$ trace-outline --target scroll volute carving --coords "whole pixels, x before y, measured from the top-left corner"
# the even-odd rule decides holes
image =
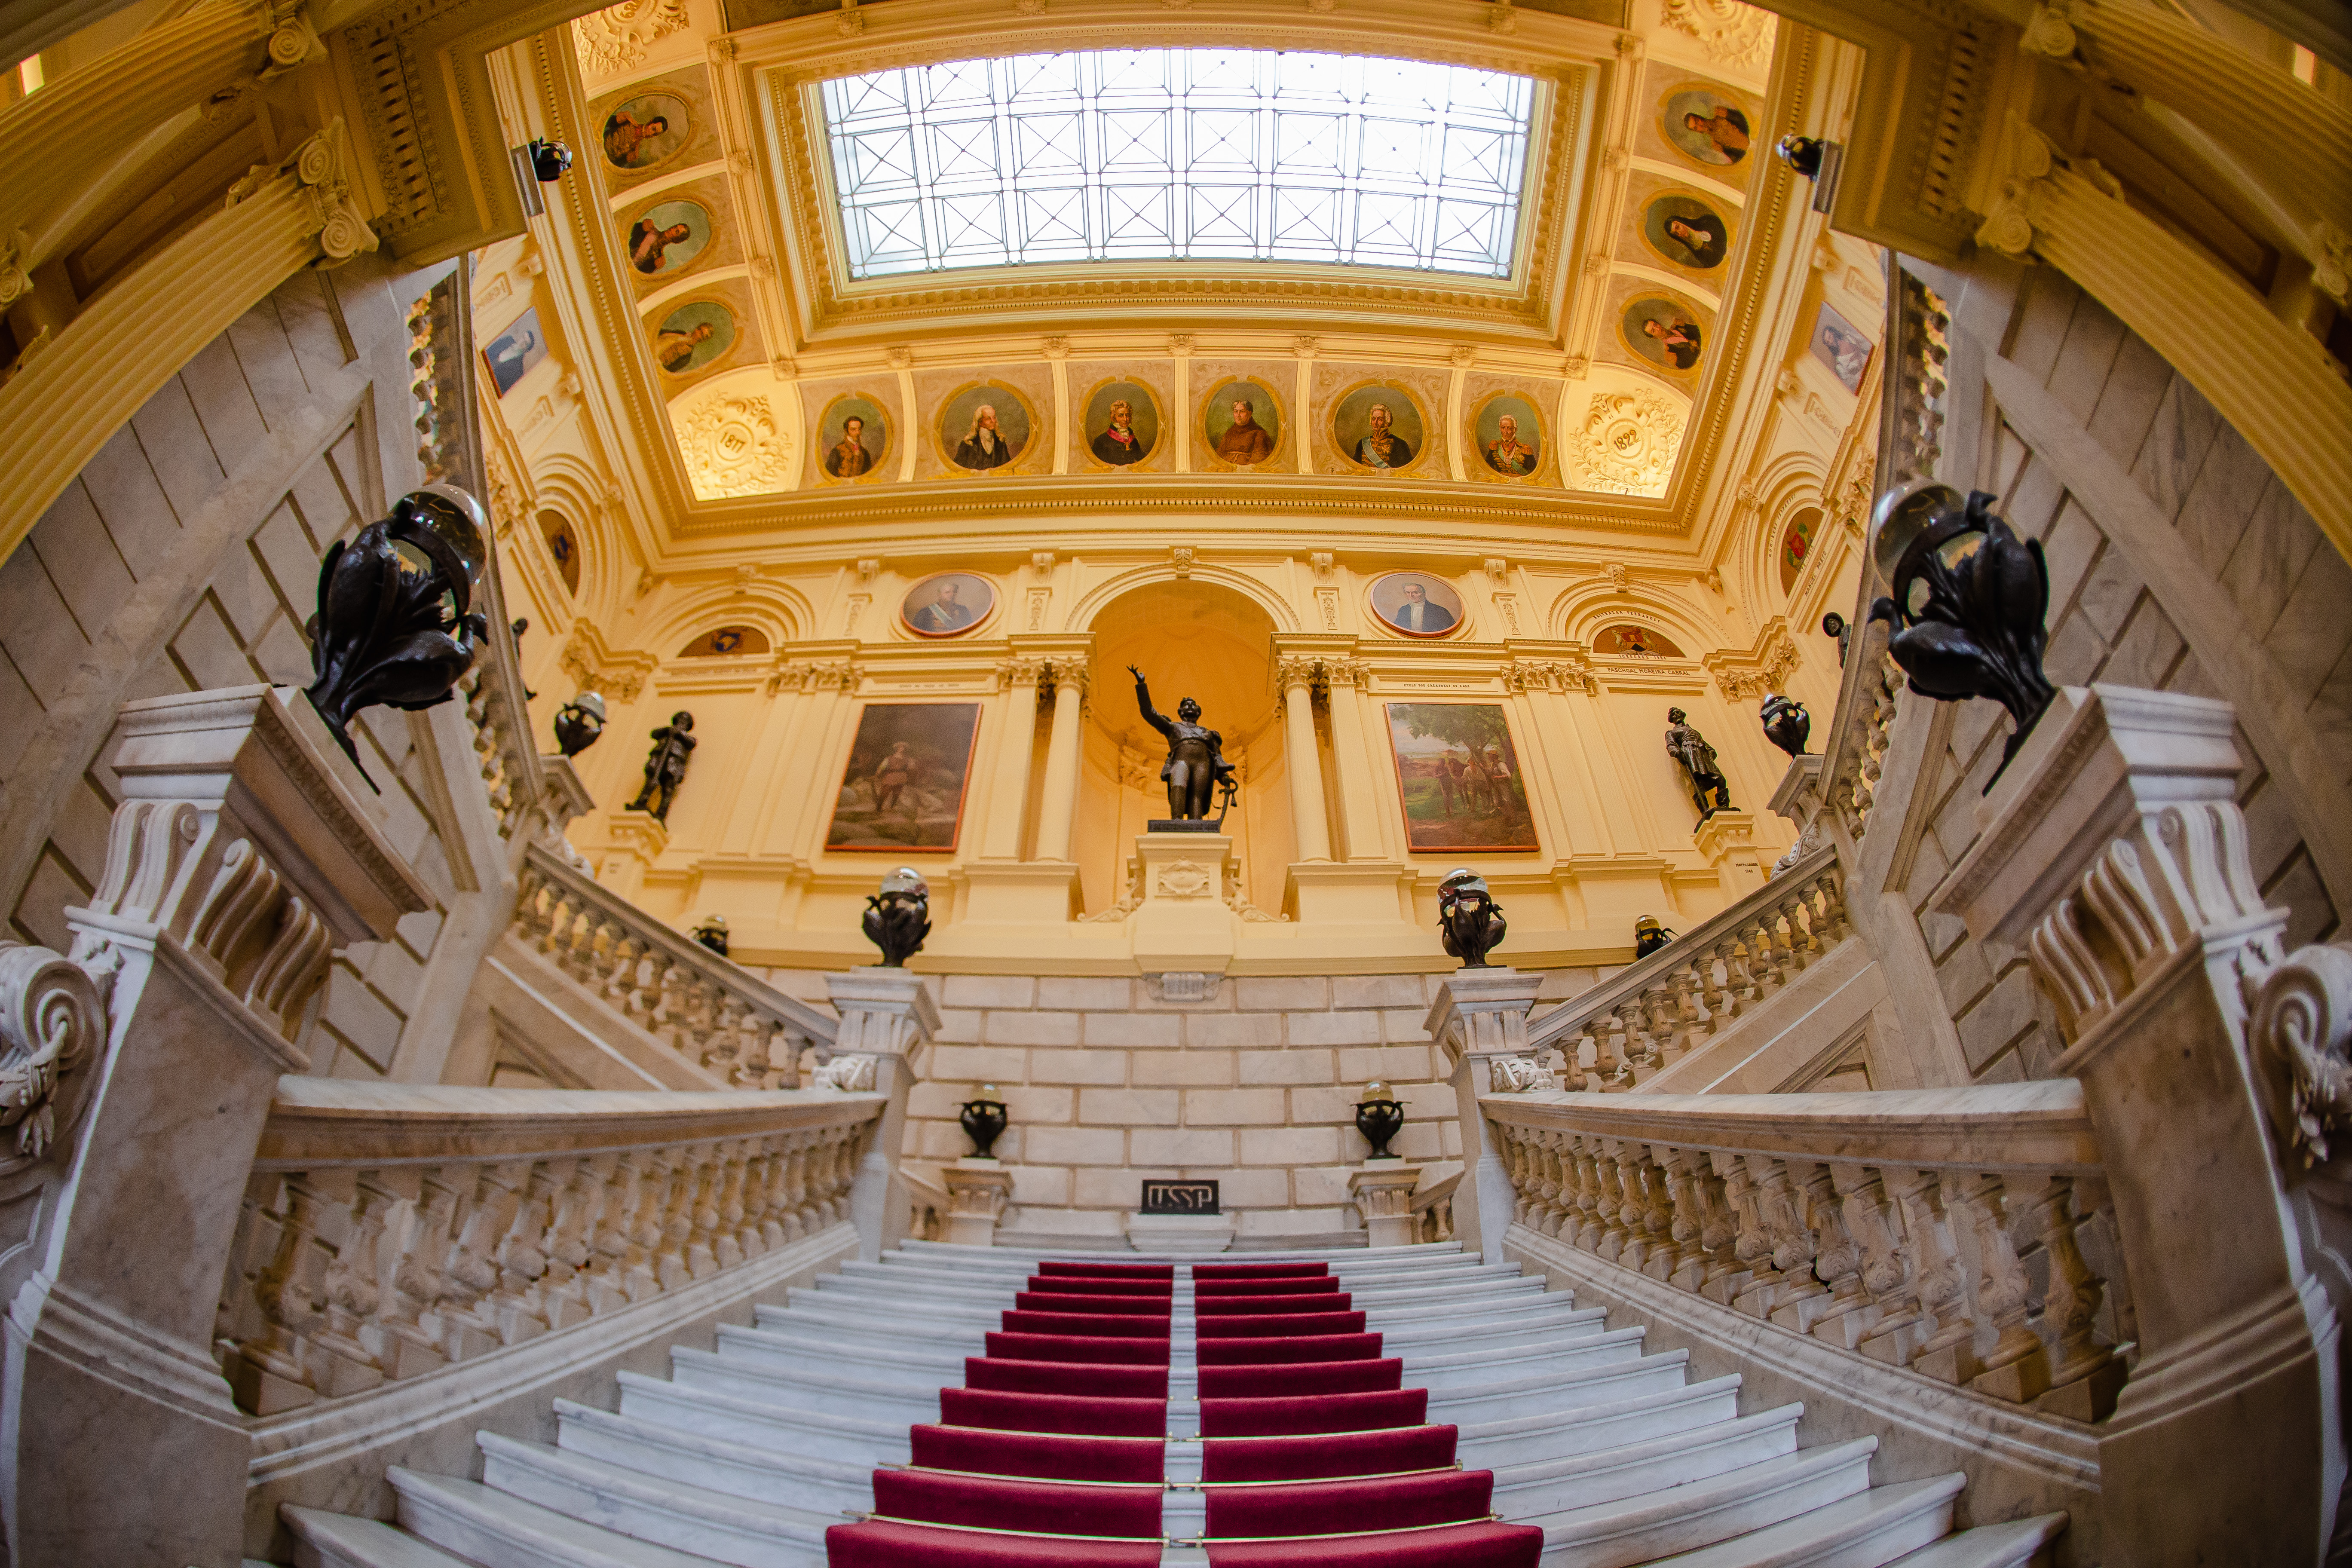
[[[2297,950],[2266,977],[2258,994],[2249,1026],[2249,1039],[2284,1165],[2292,1171],[2328,1163],[2340,1147],[2338,1141],[2352,1121],[2352,948],[2315,944]]]
[[[0,1131],[13,1130],[15,1156],[27,1161],[44,1156],[75,1121],[89,1075],[81,1071],[103,1052],[109,1026],[105,987],[83,966],[48,949],[0,940]]]

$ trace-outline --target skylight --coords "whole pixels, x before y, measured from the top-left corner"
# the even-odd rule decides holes
[[[1501,279],[1510,275],[1535,84],[1528,78],[1441,64],[1324,54],[1234,50],[1139,50],[1034,55],[887,70],[824,82],[823,89],[850,275],[856,279],[962,268],[1145,259],[1288,261],[1410,268]]]

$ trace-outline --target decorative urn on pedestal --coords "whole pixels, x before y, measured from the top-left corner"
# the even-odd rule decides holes
[[[1009,1126],[1009,1109],[1001,1099],[997,1085],[983,1083],[974,1099],[958,1105],[960,1123],[974,1145],[971,1159],[994,1159],[992,1145]]]
[[[1802,702],[1781,694],[1774,693],[1767,696],[1760,705],[1759,714],[1764,735],[1777,747],[1791,757],[1802,755],[1810,737],[1811,714]]]
[[[1465,968],[1487,967],[1486,955],[1500,943],[1507,931],[1507,921],[1484,879],[1465,868],[1448,874],[1440,884],[1438,894],[1438,922],[1444,952],[1461,960]]]
[[[583,689],[571,701],[560,709],[553,722],[553,731],[560,752],[566,757],[576,756],[601,738],[606,720],[606,706],[603,696],[592,689]]]
[[[928,916],[928,882],[914,868],[901,867],[886,875],[877,895],[869,896],[862,927],[865,936],[882,951],[881,967],[903,968],[906,960],[919,951],[931,928]]]
[[[694,941],[722,958],[730,956],[729,925],[724,916],[714,913],[706,917],[690,933]]]
[[[1386,1081],[1375,1079],[1367,1084],[1362,1100],[1354,1107],[1355,1126],[1371,1146],[1369,1160],[1395,1160],[1402,1158],[1388,1150],[1388,1144],[1401,1131],[1405,1121],[1403,1109]]]

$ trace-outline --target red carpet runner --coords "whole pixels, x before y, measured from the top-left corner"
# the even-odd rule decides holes
[[[942,1390],[942,1423],[912,1427],[912,1464],[875,1472],[875,1514],[827,1531],[830,1568],[1158,1568],[1165,1543],[1161,1489],[1170,1471],[1200,1478],[1174,1484],[1206,1493],[1206,1535],[1182,1531],[1173,1544],[1205,1547],[1210,1568],[1537,1568],[1543,1532],[1492,1521],[1492,1473],[1458,1468],[1454,1426],[1426,1425],[1427,1391],[1402,1388],[1402,1360],[1381,1356],[1381,1344],[1324,1263],[1190,1265],[1198,1362],[1199,1427],[1169,1436],[1169,1392],[1177,1270],[1170,1266],[1043,1262],[985,1343],[986,1355],[968,1359],[966,1387]]]

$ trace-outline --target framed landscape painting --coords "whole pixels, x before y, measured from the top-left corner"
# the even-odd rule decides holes
[[[1522,773],[1500,704],[1390,702],[1386,707],[1410,848],[1414,853],[1475,850],[1530,853],[1539,848]]]
[[[980,710],[978,703],[869,704],[864,711],[837,792],[825,847],[842,851],[951,852],[956,846]]]

